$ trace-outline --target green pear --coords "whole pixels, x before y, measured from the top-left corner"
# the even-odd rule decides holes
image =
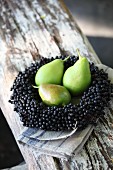
[[[64,72],[64,62],[70,57],[68,57],[64,60],[60,59],[56,59],[51,62],[46,64],[39,68],[39,69],[36,74],[35,78],[35,82],[37,86],[41,85],[42,84],[57,84],[61,85]]]
[[[91,82],[91,74],[90,70],[89,63],[86,57],[82,57],[79,52],[77,49],[77,51],[79,56],[79,60],[72,66],[68,68],[64,74],[63,79],[63,86],[67,88],[73,96],[76,96],[82,94],[89,86]]]
[[[39,94],[41,98],[44,103],[50,106],[55,106],[62,105],[62,106],[66,105],[70,102],[71,98],[71,96],[68,90],[64,87],[59,85],[51,84],[43,84],[39,86]]]

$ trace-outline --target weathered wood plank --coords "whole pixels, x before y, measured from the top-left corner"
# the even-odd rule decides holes
[[[3,110],[4,116],[5,116],[16,139],[17,139],[18,135],[22,129],[23,128],[21,123],[20,122],[18,115],[14,115],[16,114],[13,110],[13,109],[9,104],[8,102],[3,103],[5,102],[3,101],[8,101],[9,97],[10,96],[6,94],[8,94],[6,89],[10,90],[8,89],[10,88],[5,87],[9,85],[8,80],[4,83],[3,84],[4,88],[1,89],[5,92],[3,92],[3,96],[2,97],[0,93],[0,97],[1,99],[0,101],[0,105],[2,108],[2,112]],[[49,170],[49,167],[51,167],[51,169],[56,169],[54,162],[52,157],[48,158],[50,157],[44,157],[46,156],[40,157],[40,161],[36,160],[35,153],[35,151],[26,145],[20,144],[22,145],[20,145],[17,140],[17,143],[19,146],[24,157],[28,167],[28,169],[32,169],[35,170],[40,169],[44,169],[44,163],[45,161],[47,165],[49,166],[45,168]],[[5,75],[6,77],[10,75],[9,74],[7,75],[6,76],[7,72]],[[7,114],[8,113],[10,114]]]
[[[59,48],[58,47],[53,40],[52,42],[51,40],[52,38],[48,31],[45,28],[43,23],[43,25],[36,21],[34,17],[34,13],[27,7],[27,4],[23,4],[22,5],[23,1],[20,3],[20,1],[13,1],[13,3],[9,1],[7,1],[12,11],[12,13],[11,13],[15,23],[20,31],[21,34],[24,38],[28,49],[32,50],[34,53],[33,47],[37,50],[35,53],[37,56],[37,51],[40,56],[47,56],[51,57],[55,55],[55,56],[60,54]],[[40,18],[41,17],[37,16],[39,19],[40,21]],[[26,8],[23,8],[23,5],[24,5],[24,7]]]
[[[23,71],[25,67],[28,67],[34,60],[38,59],[42,56],[47,57],[70,53],[76,55],[76,48],[79,48],[82,53],[86,55],[88,58],[96,63],[100,63],[100,61],[93,50],[89,43],[87,39],[82,33],[71,15],[66,7],[62,1],[52,0],[47,1],[35,0],[32,1],[28,0],[22,0],[18,1],[14,0],[5,0],[1,2],[0,11],[1,9],[0,18],[0,44],[2,48],[0,50],[0,83],[1,87],[0,96],[1,97],[0,104],[6,118],[11,128],[16,139],[23,127],[19,120],[19,118],[17,114],[13,112],[13,107],[7,102],[10,96],[10,92],[9,90],[18,71]],[[96,169],[94,170],[103,169],[113,169],[113,132],[112,134],[113,126],[113,113],[109,111],[109,114],[99,123],[94,132],[85,146],[82,151],[71,160],[69,164],[60,160],[61,169],[72,169],[70,170],[79,169]],[[48,156],[38,157],[35,155],[35,151],[27,146],[19,145],[21,150],[30,170],[33,169],[55,169],[59,168],[58,163],[55,163],[53,158]]]
[[[59,1],[55,0],[53,4],[53,2],[52,0],[43,2],[39,0],[38,2],[37,0],[31,1],[29,0],[29,4],[30,8],[35,10],[35,16],[37,19],[37,15],[41,16],[45,16],[43,19],[43,24],[44,22],[45,26],[47,29],[52,35],[60,49],[62,53],[66,54],[69,53],[76,55],[76,48],[79,48],[81,52],[83,52],[87,57],[90,56],[90,60],[92,57],[92,59],[95,63],[99,63],[100,61],[87,39],[82,33],[80,29],[76,23],[72,16],[63,2],[64,1]]]
[[[11,92],[10,94],[10,89],[14,80],[15,76],[17,75],[18,71],[23,71],[25,67],[29,66],[29,64],[34,61],[32,60],[34,59],[29,50],[27,52],[27,47],[24,40],[14,22],[10,15],[10,11],[8,14],[8,10],[3,6],[5,8],[2,8],[4,12],[5,16],[4,14],[3,16],[1,11],[2,18],[1,16],[1,43],[3,50],[4,51],[0,51],[1,56],[0,59],[2,67],[1,68],[1,72],[2,76],[0,77],[1,79],[1,85],[2,89],[1,90],[2,96],[0,95],[1,96],[0,105],[2,106],[2,110],[11,128],[16,139],[17,139],[18,135],[22,129],[23,127],[19,120],[19,116],[14,113],[13,108],[8,102]],[[44,162],[43,164],[44,160],[48,166],[46,169],[50,169],[48,168],[51,167],[51,169],[56,169],[54,163],[53,158],[41,157],[40,158],[40,164],[35,158],[33,149],[30,148],[26,146],[20,145],[22,146],[19,145],[21,149],[23,155],[27,163],[29,169],[44,169]],[[13,29],[16,32],[12,34]],[[4,30],[4,36],[3,33],[3,28]]]

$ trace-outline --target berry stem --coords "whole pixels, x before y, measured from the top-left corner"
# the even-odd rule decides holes
[[[79,57],[79,60],[83,58],[80,53],[80,51],[77,47],[76,51]]]
[[[70,57],[70,55],[63,60],[64,62],[68,60]]]

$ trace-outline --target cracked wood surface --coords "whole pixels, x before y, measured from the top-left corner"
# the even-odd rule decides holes
[[[43,0],[45,1],[37,0],[0,0],[0,88],[0,106],[9,125],[16,139],[17,139],[18,135],[23,128],[18,116],[13,110],[13,106],[8,103],[11,94],[10,89],[12,85],[15,78],[19,71],[23,71],[27,67],[33,62],[38,59],[42,57],[53,57],[57,55],[64,54],[76,54],[76,48],[79,48],[80,50],[87,58],[95,63],[101,63],[91,46],[86,37],[82,33],[68,10],[62,0]],[[79,154],[74,156],[74,157],[70,162],[66,162],[49,156],[44,156],[36,157],[35,150],[25,145],[17,143],[23,155],[28,167],[28,169],[33,170],[39,169],[44,170],[55,170],[59,169],[66,170],[70,169],[73,170],[77,169],[84,170],[91,169],[97,170],[101,170],[113,169],[113,113],[108,109],[109,114],[102,120],[100,121],[87,142],[84,147]]]

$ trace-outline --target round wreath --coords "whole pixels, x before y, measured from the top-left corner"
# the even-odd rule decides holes
[[[88,125],[89,124],[96,124],[97,119],[102,116],[104,115],[104,108],[107,106],[111,96],[112,89],[112,85],[108,79],[108,74],[103,71],[104,70],[99,70],[97,66],[94,65],[94,63],[90,63],[90,67],[91,75],[92,80],[89,88],[83,94],[80,98],[79,103],[75,104],[76,103],[69,103],[68,105],[62,106],[56,107],[58,106],[48,106],[43,103],[38,93],[38,90],[33,88],[33,86],[31,86],[35,84],[35,76],[37,71],[41,66],[54,60],[55,59],[59,59],[59,58],[63,59],[67,56],[58,56],[55,58],[41,58],[41,60],[37,62],[33,63],[32,63],[30,67],[26,68],[24,72],[19,72],[19,73],[15,80],[11,89],[13,92],[11,97],[9,101],[10,103],[14,104],[14,111],[18,112],[20,119],[23,123],[24,126],[31,127],[35,127],[46,130],[60,131],[61,130],[71,130],[75,128],[75,124],[78,129],[82,129]],[[78,59],[78,57],[72,56],[64,63],[64,66],[65,70],[69,67],[73,65]]]

